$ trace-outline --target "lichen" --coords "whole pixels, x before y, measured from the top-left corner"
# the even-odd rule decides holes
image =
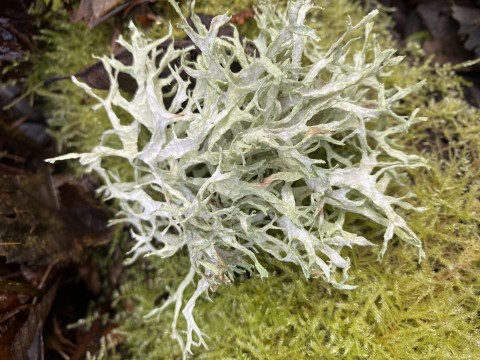
[[[480,289],[480,203],[478,179],[480,175],[480,141],[478,137],[480,112],[462,100],[457,92],[459,80],[455,74],[441,69],[442,81],[437,81],[439,68],[411,58],[416,65],[407,73],[398,68],[390,75],[394,79],[409,74],[426,77],[431,85],[429,92],[423,88],[421,97],[409,96],[401,106],[407,109],[422,104],[421,114],[430,116],[428,122],[417,124],[402,141],[403,146],[428,158],[431,169],[413,173],[408,185],[417,196],[416,202],[426,208],[425,212],[406,215],[406,219],[424,243],[426,258],[419,266],[412,258],[411,247],[396,241],[379,264],[371,250],[359,248],[351,252],[352,264],[351,279],[359,288],[348,292],[331,289],[316,280],[305,280],[294,267],[267,259],[263,262],[269,272],[276,275],[264,280],[255,277],[239,281],[234,287],[222,288],[211,296],[213,302],[200,302],[196,307],[198,321],[209,336],[209,351],[197,353],[196,359],[284,359],[294,358],[397,359],[474,359],[480,357],[479,333]],[[120,311],[118,318],[123,349],[133,359],[155,359],[180,358],[181,352],[168,335],[169,317],[145,320],[143,316],[160,303],[178,281],[183,261],[172,264],[156,261],[152,264],[138,264],[117,295]],[[367,234],[378,238],[374,228]],[[440,97],[433,101],[430,90]]]
[[[356,290],[347,292],[330,289],[316,279],[306,281],[296,268],[270,259],[261,259],[269,272],[276,275],[263,280],[254,275],[252,279],[238,282],[235,286],[221,288],[211,296],[213,302],[199,302],[196,309],[198,321],[209,336],[209,351],[197,353],[196,359],[287,359],[301,358],[390,359],[480,359],[479,333],[480,291],[480,191],[478,183],[480,176],[480,111],[464,102],[462,94],[463,80],[454,73],[451,65],[440,66],[427,59],[413,43],[404,50],[408,59],[395,67],[385,81],[386,86],[398,85],[405,87],[426,77],[428,84],[396,105],[397,112],[407,114],[419,107],[421,116],[428,116],[428,122],[416,124],[407,134],[401,134],[400,144],[408,151],[427,157],[431,168],[427,171],[416,171],[405,184],[417,196],[416,203],[426,208],[425,212],[405,215],[407,221],[423,241],[427,256],[420,266],[412,258],[411,247],[396,241],[379,264],[370,249],[356,249],[350,253],[352,260],[351,281],[359,286]],[[181,253],[176,262],[164,262],[151,259],[140,262],[132,268],[129,277],[117,295],[119,309],[118,322],[123,344],[111,358],[154,359],[180,358],[181,352],[169,336],[170,313],[158,318],[144,319],[144,315],[160,304],[177,285],[186,262]],[[343,18],[337,15],[345,11],[358,21],[364,14],[356,2],[347,0],[321,2],[324,8],[319,19],[322,38],[335,39],[342,33]],[[387,47],[395,46],[389,34],[387,15],[375,25],[375,31],[380,42]],[[370,239],[382,237],[377,230],[365,224],[358,224]]]
[[[144,256],[172,257],[186,249],[190,262],[184,278],[163,304],[149,313],[150,318],[163,313],[169,306],[174,306],[171,335],[180,344],[184,356],[192,353],[192,346],[206,345],[204,334],[193,316],[194,306],[201,295],[231,282],[240,274],[256,270],[262,278],[269,274],[259,260],[259,252],[298,266],[306,278],[319,278],[341,290],[354,289],[347,276],[355,252],[348,248],[374,245],[365,236],[365,223],[383,234],[383,244],[379,252],[380,259],[394,236],[413,246],[422,258],[421,242],[396,209],[416,209],[404,199],[412,195],[407,191],[400,197],[390,196],[391,189],[405,184],[400,169],[424,166],[423,158],[400,151],[393,138],[421,120],[413,114],[399,115],[394,109],[399,101],[421,86],[421,82],[409,87],[385,88],[381,79],[403,59],[394,56],[395,50],[382,50],[371,36],[374,11],[355,24],[349,21],[345,32],[331,45],[324,44],[304,19],[313,6],[309,0],[296,0],[289,3],[284,13],[266,1],[261,1],[256,16],[258,36],[247,41],[235,31],[232,37],[217,37],[219,29],[229,22],[227,15],[216,16],[207,29],[193,13],[194,28],[189,24],[176,3],[171,1],[182,21],[182,27],[200,53],[193,62],[189,57],[191,49],[158,46],[171,40],[171,34],[150,42],[132,25],[131,42],[120,38],[119,43],[133,54],[133,64],[126,65],[113,58],[101,58],[110,78],[110,89],[106,97],[94,92],[89,86],[74,79],[107,113],[112,127],[101,135],[100,144],[87,153],[71,153],[49,161],[79,158],[81,163],[101,176],[105,184],[102,189],[106,196],[117,200],[120,210],[114,223],[129,223],[135,244],[130,252],[132,261]],[[133,98],[124,98],[116,79],[120,72],[130,74],[139,86]],[[186,323],[186,339],[179,333],[178,324],[181,313]],[[197,277],[196,287],[185,301],[189,287]],[[364,36],[353,38],[356,32],[361,28]],[[121,172],[111,164],[121,164]]]

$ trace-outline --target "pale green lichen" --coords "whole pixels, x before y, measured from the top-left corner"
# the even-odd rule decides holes
[[[381,50],[371,36],[373,12],[354,25],[349,21],[346,32],[331,46],[322,43],[313,29],[305,24],[306,14],[314,7],[309,0],[296,0],[289,3],[287,13],[280,12],[267,1],[261,1],[257,13],[258,36],[246,42],[235,32],[233,37],[218,37],[217,32],[230,21],[227,15],[216,16],[208,30],[194,14],[195,29],[189,25],[175,2],[171,1],[182,20],[182,28],[201,53],[195,61],[188,59],[189,49],[159,49],[159,45],[171,39],[171,35],[149,42],[133,26],[131,43],[120,38],[119,43],[133,54],[133,65],[125,65],[112,58],[103,58],[102,62],[110,75],[111,88],[104,98],[83,83],[73,80],[99,102],[99,107],[107,112],[112,127],[103,134],[100,143],[90,153],[64,155],[53,160],[77,159],[102,177],[106,196],[117,200],[120,206],[117,222],[130,224],[135,244],[130,252],[132,261],[143,255],[170,257],[186,247],[190,258],[190,267],[183,281],[164,304],[150,313],[151,317],[173,305],[172,334],[187,355],[193,346],[206,345],[203,334],[192,315],[195,302],[206,291],[231,282],[239,272],[255,268],[263,278],[268,274],[257,258],[259,250],[279,260],[299,265],[305,277],[319,277],[339,289],[353,289],[347,282],[351,260],[344,248],[373,245],[363,234],[353,232],[348,219],[356,217],[376,224],[384,229],[381,258],[394,235],[417,248],[422,258],[421,242],[397,212],[396,208],[415,209],[403,199],[412,196],[407,192],[401,199],[386,194],[389,188],[403,184],[398,169],[424,166],[420,157],[403,153],[395,145],[394,137],[420,120],[414,115],[398,115],[394,110],[396,103],[423,84],[402,88],[384,88],[381,78],[401,61],[394,50]],[[132,99],[125,99],[115,79],[119,72],[127,73],[137,80],[138,90]],[[186,343],[176,327],[181,313],[186,321]],[[122,166],[122,173],[106,165],[112,157],[131,167]],[[195,292],[184,302],[186,290],[198,276]],[[350,38],[357,29],[365,29],[362,38]],[[118,108],[130,115],[126,118],[119,116]],[[167,77],[158,78],[164,70],[169,70]],[[189,81],[180,76],[183,72],[191,76]],[[361,40],[357,51],[352,47]]]
[[[461,86],[464,81],[453,72],[451,65],[439,66],[426,59],[416,44],[407,44],[407,49],[401,49],[407,56],[406,60],[393,68],[390,75],[383,79],[387,86],[406,86],[426,78],[428,84],[396,105],[397,111],[406,114],[419,107],[421,116],[428,116],[429,120],[412,127],[409,133],[401,134],[400,143],[406,150],[424,155],[433,167],[428,171],[415,171],[405,185],[419,197],[414,201],[427,208],[426,212],[406,214],[406,220],[423,241],[428,256],[420,267],[412,259],[411,247],[394,241],[380,265],[368,247],[351,250],[352,262],[350,278],[359,288],[354,291],[328,291],[322,282],[305,280],[295,267],[262,258],[262,262],[273,276],[263,281],[255,276],[249,281],[238,281],[234,287],[224,287],[210,296],[214,302],[199,302],[196,308],[196,318],[209,337],[209,351],[196,354],[197,359],[396,359],[414,360],[435,359],[480,359],[480,301],[480,190],[478,182],[480,175],[480,111],[462,100]],[[120,344],[105,359],[174,359],[182,356],[167,330],[172,314],[166,313],[159,319],[144,319],[143,315],[155,308],[178,283],[188,260],[184,253],[172,262],[157,261],[153,257],[134,264],[117,295]],[[356,2],[345,0],[329,0],[320,2],[324,9],[317,20],[323,41],[332,42],[343,32],[345,12],[358,21],[364,12]],[[384,14],[374,27],[383,46],[394,47],[387,25],[392,21]],[[378,239],[381,235],[364,222],[358,222],[355,229],[371,239]]]

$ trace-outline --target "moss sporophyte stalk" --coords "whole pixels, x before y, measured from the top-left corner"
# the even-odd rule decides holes
[[[331,46],[326,46],[314,29],[306,25],[306,15],[315,6],[308,0],[289,1],[286,11],[280,11],[268,1],[260,1],[256,9],[257,37],[250,39],[241,37],[235,27],[231,36],[219,36],[220,28],[229,25],[229,15],[218,15],[208,27],[192,12],[189,23],[174,0],[168,0],[181,18],[181,26],[200,55],[191,59],[192,48],[175,48],[171,34],[151,42],[131,24],[131,41],[120,38],[119,43],[133,55],[132,65],[126,65],[111,57],[101,59],[112,83],[107,94],[101,94],[73,77],[74,82],[92,96],[107,113],[112,126],[102,136],[98,145],[87,153],[71,153],[48,161],[78,158],[88,171],[95,171],[104,180],[102,190],[107,199],[116,199],[119,207],[117,218],[111,222],[129,224],[134,245],[129,253],[131,262],[141,256],[170,257],[186,247],[190,260],[190,269],[178,288],[151,316],[173,307],[172,334],[187,355],[194,346],[205,345],[204,334],[192,316],[196,300],[207,291],[232,282],[235,274],[254,267],[261,277],[269,275],[255,255],[262,251],[279,260],[296,264],[306,277],[319,277],[338,289],[354,289],[347,276],[351,261],[341,250],[346,247],[376,245],[355,230],[349,219],[354,216],[383,228],[383,243],[378,254],[382,257],[390,240],[395,236],[417,248],[422,258],[421,242],[395,209],[416,210],[406,199],[410,194],[398,198],[391,195],[391,188],[402,184],[402,169],[426,165],[421,157],[406,154],[395,146],[395,137],[420,120],[415,111],[408,117],[394,112],[395,105],[423,83],[404,88],[385,88],[381,79],[402,60],[392,49],[381,50],[372,34],[372,20],[378,12],[372,12],[355,25],[348,21],[345,33]],[[136,80],[137,89],[134,97],[126,98],[116,79],[119,73],[127,73]],[[181,314],[186,322],[186,335],[182,336],[176,325]],[[191,285],[196,287],[191,298],[184,300],[184,291]],[[120,163],[123,171],[115,170]]]

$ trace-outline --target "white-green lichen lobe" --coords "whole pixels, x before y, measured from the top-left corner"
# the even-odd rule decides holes
[[[152,315],[174,306],[172,333],[187,354],[193,345],[205,345],[203,334],[192,317],[196,299],[208,290],[232,281],[236,272],[253,266],[263,278],[268,273],[256,259],[257,252],[265,252],[279,260],[298,264],[306,277],[320,277],[337,288],[350,289],[355,287],[347,283],[350,259],[341,253],[344,247],[374,245],[360,234],[345,230],[347,215],[354,214],[385,228],[380,257],[394,235],[418,248],[421,257],[421,242],[396,211],[397,207],[414,208],[403,200],[386,194],[390,183],[399,183],[399,169],[425,165],[420,157],[405,154],[394,146],[395,134],[407,131],[410,125],[422,119],[397,115],[393,109],[396,103],[422,84],[403,89],[384,89],[381,79],[388,69],[401,61],[392,50],[381,50],[371,37],[373,12],[356,25],[348,23],[346,33],[328,48],[312,28],[305,24],[306,15],[313,7],[310,0],[294,0],[289,3],[286,13],[280,13],[267,1],[261,1],[257,10],[258,37],[243,40],[235,29],[233,37],[217,37],[220,27],[228,26],[229,16],[216,16],[208,28],[193,14],[194,28],[189,25],[175,2],[170,1],[182,18],[182,27],[201,54],[193,61],[188,59],[191,49],[161,48],[160,44],[173,39],[169,36],[150,42],[132,25],[131,42],[120,38],[119,43],[133,54],[133,65],[125,65],[112,58],[103,58],[102,62],[110,75],[111,87],[106,97],[99,96],[86,84],[73,80],[98,101],[110,119],[111,129],[104,133],[98,146],[89,153],[64,155],[51,161],[75,158],[102,177],[106,196],[117,200],[120,208],[116,222],[129,223],[135,244],[130,252],[132,260],[145,255],[169,257],[185,247],[189,251],[191,269],[175,293]],[[136,79],[138,88],[133,98],[127,99],[120,90],[115,74],[126,73]],[[107,167],[106,158],[118,158],[129,163],[130,174]],[[186,342],[177,330],[177,321],[181,312],[187,321]],[[185,302],[182,294],[199,277],[194,295]],[[348,40],[356,29],[365,29],[362,37]],[[129,115],[129,119],[122,119],[118,110]],[[167,69],[169,76],[159,77]]]

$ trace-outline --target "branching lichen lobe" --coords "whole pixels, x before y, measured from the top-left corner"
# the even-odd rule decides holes
[[[258,37],[248,40],[256,51],[246,51],[246,41],[235,31],[232,37],[217,37],[220,28],[228,24],[229,16],[216,16],[208,29],[192,14],[193,28],[184,18],[177,4],[171,1],[182,20],[182,27],[200,53],[194,62],[188,59],[188,49],[160,49],[159,45],[171,39],[171,35],[149,42],[133,26],[131,42],[119,41],[133,56],[133,65],[124,65],[112,58],[103,58],[102,62],[110,75],[111,88],[105,97],[98,96],[88,85],[74,80],[106,110],[112,126],[90,153],[66,155],[53,160],[76,158],[103,177],[105,196],[117,199],[120,207],[117,222],[130,223],[135,244],[130,252],[132,260],[144,255],[168,257],[187,247],[190,258],[190,270],[178,289],[152,316],[174,304],[173,334],[187,354],[193,345],[205,345],[203,334],[192,317],[195,300],[204,292],[232,281],[234,274],[251,263],[263,278],[268,273],[256,258],[257,251],[264,251],[279,260],[297,264],[307,278],[314,274],[341,290],[355,288],[347,283],[350,259],[341,254],[344,247],[374,245],[363,236],[345,229],[345,218],[351,212],[385,227],[381,257],[394,235],[418,248],[421,257],[421,242],[396,211],[395,207],[414,208],[403,200],[386,194],[389,184],[400,180],[399,168],[424,166],[422,158],[405,154],[395,147],[392,139],[420,119],[397,115],[392,107],[422,83],[403,89],[385,89],[381,81],[384,70],[401,62],[392,50],[381,50],[371,37],[373,12],[355,25],[348,23],[346,33],[327,50],[313,29],[305,25],[305,16],[314,7],[309,0],[290,1],[287,13],[280,13],[267,1],[261,1],[257,10]],[[121,71],[136,79],[138,88],[132,100],[121,94],[116,76]],[[101,161],[112,156],[130,164],[131,174],[118,173]],[[183,294],[198,274],[200,278],[194,295],[184,305]],[[345,40],[357,29],[364,29],[363,44],[354,52],[353,45],[361,39]],[[177,322],[181,311],[187,322],[186,343],[178,332]],[[121,119],[117,107],[129,114],[130,120]],[[158,76],[168,69],[168,78]]]

